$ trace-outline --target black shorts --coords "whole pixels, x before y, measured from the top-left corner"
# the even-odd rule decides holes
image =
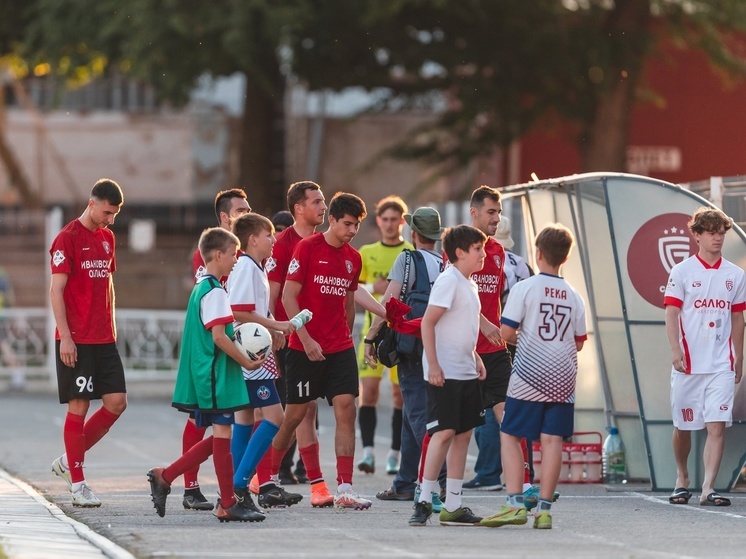
[[[439,431],[452,429],[458,434],[466,432],[484,423],[484,410],[482,403],[481,383],[478,379],[468,380],[460,380],[446,379],[444,386],[438,387],[428,384],[427,388],[428,414],[427,431],[431,435]]]
[[[329,354],[324,354],[325,361],[310,361],[304,351],[288,349],[286,358],[287,404],[299,404],[313,401],[319,398],[326,398],[331,406],[334,396],[348,394],[357,397],[359,388],[357,361],[354,347],[340,352]]]
[[[76,344],[78,358],[74,367],[67,367],[60,358],[60,340],[55,342],[55,351],[59,401],[63,404],[75,399],[82,399],[87,400],[100,399],[104,394],[121,393],[126,393],[126,386],[123,366],[116,343],[102,344]]]
[[[479,354],[485,366],[486,372],[486,379],[482,381],[483,401],[483,405],[485,409],[494,407],[497,404],[505,402],[512,368],[510,353],[506,350],[484,354]]]

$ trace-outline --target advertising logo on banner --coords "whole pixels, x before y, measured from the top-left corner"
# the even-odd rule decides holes
[[[627,255],[627,268],[632,284],[639,295],[649,303],[662,309],[665,287],[672,267],[697,252],[697,246],[688,229],[687,224],[691,216],[681,213],[668,213],[654,217],[643,224],[633,236]]]

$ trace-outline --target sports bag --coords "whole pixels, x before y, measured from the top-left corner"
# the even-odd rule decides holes
[[[386,367],[390,368],[396,366],[399,362],[400,358],[397,349],[397,333],[384,322],[375,337],[373,341],[378,361]]]
[[[420,251],[406,250],[405,273],[403,289],[409,284],[409,274],[412,263],[414,264],[416,276],[414,286],[405,296],[402,301],[412,309],[404,316],[405,321],[423,317],[427,307],[431,288],[428,271],[424,256]],[[397,347],[399,354],[414,357],[422,356],[423,347],[421,339],[411,334],[405,334],[397,333]]]

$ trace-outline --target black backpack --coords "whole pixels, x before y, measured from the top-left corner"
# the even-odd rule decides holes
[[[427,307],[431,288],[427,266],[423,254],[417,250],[406,250],[405,270],[403,288],[408,287],[410,269],[413,261],[416,272],[415,282],[412,289],[404,297],[403,302],[412,308],[405,316],[406,320],[423,317]],[[421,339],[411,334],[405,334],[397,333],[397,351],[401,354],[413,357],[418,357],[422,355],[423,347]]]

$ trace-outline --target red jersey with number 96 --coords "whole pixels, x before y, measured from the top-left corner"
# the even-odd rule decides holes
[[[305,326],[309,335],[320,345],[323,353],[336,353],[354,346],[347,320],[345,305],[347,293],[357,290],[362,261],[359,252],[346,243],[342,247],[336,248],[327,243],[322,233],[316,233],[297,244],[288,268],[286,280],[300,282],[302,286],[298,296],[299,309],[309,309],[313,314],[313,318]],[[304,351],[303,346],[297,334],[293,333],[290,337],[288,346],[293,349]]]
[[[54,240],[50,249],[52,274],[67,274],[68,278],[63,295],[67,321],[75,344],[101,344],[114,342],[116,337],[114,323],[112,274],[115,270],[115,240],[113,232],[106,228],[100,228],[91,232],[77,219],[66,225]],[[59,332],[55,329],[55,338],[59,340]]]

